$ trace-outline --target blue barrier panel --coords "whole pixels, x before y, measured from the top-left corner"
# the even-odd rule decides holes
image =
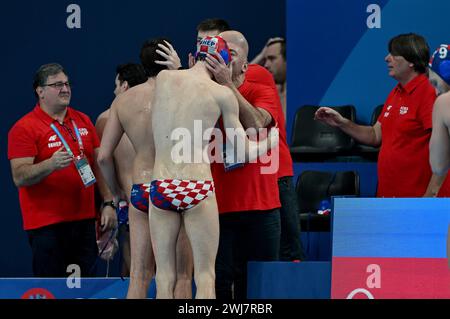
[[[352,298],[356,297],[373,298],[450,298],[450,272],[446,257],[447,233],[450,220],[450,198],[392,198],[388,199],[344,198],[335,198],[334,202],[333,223],[332,298]]]
[[[78,281],[73,278],[4,278],[0,280],[0,299],[93,299],[118,299],[125,298],[127,293],[129,283],[129,279],[113,278],[83,278]],[[156,288],[154,279],[149,288],[148,298],[155,298]]]
[[[247,295],[249,299],[330,299],[331,275],[331,262],[302,262],[298,263],[292,262],[248,262],[248,286]]]
[[[307,262],[308,261],[331,261],[331,232],[325,232],[303,231],[303,229],[300,236]]]

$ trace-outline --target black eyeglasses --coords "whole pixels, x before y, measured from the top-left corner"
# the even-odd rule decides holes
[[[73,132],[71,128],[67,126],[66,126],[64,122],[60,123],[60,125],[68,132],[71,137],[73,141],[77,141],[76,137],[75,137]]]
[[[47,86],[52,87],[56,89],[60,90],[65,86],[67,86],[68,90],[69,88],[70,90],[71,86],[70,82],[55,82],[57,83],[46,84],[42,86]]]

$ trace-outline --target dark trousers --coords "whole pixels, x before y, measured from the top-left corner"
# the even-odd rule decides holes
[[[277,261],[279,258],[280,234],[280,214],[278,209],[264,211],[253,211],[226,213],[220,215],[220,234],[218,254],[216,260],[216,295],[217,299],[233,299],[232,286],[234,282],[234,299],[247,299],[247,262],[252,261]]]
[[[281,205],[280,211],[281,229],[280,256],[280,260],[283,261],[304,260],[305,258],[303,247],[300,238],[300,232],[299,209],[297,195],[292,180],[291,176],[278,178],[279,193]]]
[[[95,262],[97,257],[97,249],[95,227],[95,219],[54,224],[37,229],[27,231],[29,241],[32,251],[32,258],[33,272],[35,277],[67,277],[72,273],[67,273],[67,265],[75,264],[80,267],[82,277],[95,276],[95,269],[91,269]]]

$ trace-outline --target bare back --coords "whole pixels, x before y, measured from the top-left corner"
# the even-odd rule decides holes
[[[210,164],[205,160],[203,152],[210,140],[212,131],[221,113],[220,101],[225,97],[233,94],[229,89],[212,81],[206,72],[200,68],[195,67],[188,70],[178,71],[163,71],[158,75],[152,112],[152,127],[156,154],[154,172],[154,179],[169,178],[200,180],[211,180]],[[177,163],[180,154],[187,155],[190,161],[181,163]],[[190,146],[190,152],[187,148],[180,152],[180,145]]]
[[[117,103],[114,103],[112,107],[115,112],[122,127],[132,144],[136,153],[134,160],[132,177],[133,183],[148,183],[151,177],[154,161],[154,146],[148,141],[152,141],[151,120],[151,107],[154,89],[154,79],[149,79],[148,81],[132,88],[121,94],[117,99]],[[133,158],[130,156],[129,160],[133,160]]]

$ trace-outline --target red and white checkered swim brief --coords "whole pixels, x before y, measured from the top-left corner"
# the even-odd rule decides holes
[[[214,190],[214,185],[213,181],[199,181],[189,180],[167,179],[159,179],[151,182],[150,191],[150,198],[154,206],[163,210],[170,210],[176,212],[182,212],[194,207],[209,196],[213,194]]]

